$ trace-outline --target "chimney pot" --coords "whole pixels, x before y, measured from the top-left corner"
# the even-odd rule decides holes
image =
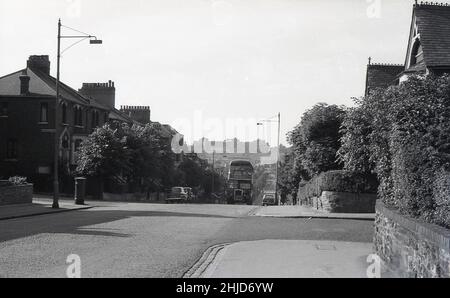
[[[25,95],[29,93],[29,84],[30,78],[26,73],[19,76],[20,82],[20,93],[21,95]]]

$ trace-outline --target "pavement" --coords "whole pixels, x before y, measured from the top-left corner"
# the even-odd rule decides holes
[[[244,241],[220,244],[208,248],[199,260],[184,274],[184,278],[367,278],[367,269],[372,263],[367,262],[368,256],[372,254],[373,246],[372,242],[358,242],[319,240],[305,240],[263,239],[265,240]],[[373,221],[375,214],[328,213],[322,212],[303,206],[266,206],[256,208],[249,213],[250,216],[277,219],[315,219],[342,220],[356,220]],[[395,277],[386,267],[380,264],[381,277]],[[335,224],[331,220],[330,225]]]
[[[86,209],[91,208],[91,206],[83,205],[75,205],[73,201],[64,200],[59,202],[60,208],[58,209],[52,209],[52,200],[33,199],[33,203],[27,204],[21,204],[0,206],[0,220],[5,220],[25,217],[58,213],[70,211]]]
[[[246,241],[212,247],[191,270],[186,273],[184,277],[195,278],[367,278],[367,269],[370,264],[365,261],[372,250],[372,243],[329,241],[287,240],[260,240],[258,241]]]
[[[328,213],[304,206],[264,206],[257,209],[251,214],[252,216],[269,217],[292,218],[311,218],[334,219],[347,219],[370,220],[374,220],[375,216],[375,213]]]

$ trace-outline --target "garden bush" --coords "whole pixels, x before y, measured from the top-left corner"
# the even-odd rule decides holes
[[[27,178],[25,177],[17,176],[13,176],[8,179],[8,181],[10,184],[11,185],[23,185],[27,184]]]
[[[356,107],[349,112],[343,122],[342,131],[342,145],[338,153],[347,170],[362,170],[376,173],[380,183],[378,194],[386,205],[399,209],[402,213],[450,228],[449,211],[449,183],[445,181],[450,165],[450,77],[447,75],[440,77],[429,76],[425,77],[413,76],[399,86],[391,87],[385,90],[378,89],[371,95],[359,100]]]
[[[442,170],[436,175],[436,179],[433,184],[433,199],[436,205],[434,217],[435,219],[435,223],[443,226],[450,227],[450,171]]]

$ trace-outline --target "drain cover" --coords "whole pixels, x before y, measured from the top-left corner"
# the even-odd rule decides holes
[[[333,245],[321,245],[317,244],[315,245],[317,250],[325,250],[329,251],[333,250],[337,250],[335,246]]]

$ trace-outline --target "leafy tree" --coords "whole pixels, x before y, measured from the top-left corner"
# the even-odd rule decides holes
[[[205,193],[207,194],[211,194],[212,192],[212,187],[214,181],[214,191],[216,193],[221,191],[225,184],[225,180],[223,176],[216,172],[213,172],[212,169],[206,169],[203,173],[203,177],[202,179],[201,186]],[[214,180],[213,179],[214,176]]]
[[[81,145],[78,157],[78,165],[76,169],[77,174],[107,178],[119,178],[124,172],[126,173],[131,170],[130,156],[127,147],[126,140],[121,134],[118,129],[113,129],[110,125],[106,124],[102,127],[96,128],[95,130]]]
[[[295,166],[295,155],[293,151],[287,153],[284,158],[280,165],[279,172],[279,187],[280,191],[283,196],[291,195],[293,199],[293,203],[296,204],[297,200],[297,193],[299,184],[301,180],[301,173],[296,172],[297,168]]]
[[[174,168],[174,154],[171,150],[170,145],[170,141],[163,137],[163,133],[161,125],[157,123],[153,123],[143,126],[115,123],[113,124],[106,124],[102,127],[96,129],[82,144],[79,154],[78,166],[76,172],[82,175],[98,177],[102,183],[105,178],[111,179],[122,182],[127,182],[133,188],[139,188],[141,192],[159,191],[163,190],[171,185],[171,179]]]
[[[339,169],[343,167],[342,163],[336,158],[336,154],[340,146],[340,138],[341,136],[340,127],[345,114],[345,108],[340,106],[320,103],[304,113],[301,121],[288,135],[288,140],[293,148],[295,172],[304,180],[308,180],[312,177],[322,172]]]
[[[204,177],[204,171],[197,156],[190,156],[189,157],[185,157],[178,167],[178,169],[181,173],[181,181],[178,181],[180,185],[191,187],[197,187],[201,186]]]
[[[122,125],[122,132],[126,139],[127,148],[130,152],[130,156],[131,170],[128,174],[129,181],[134,184],[139,186],[142,191],[161,191],[171,183],[165,178],[173,172],[174,160],[174,155],[170,148],[169,144],[162,135],[162,128],[160,124],[156,123],[150,123],[143,127],[135,125],[132,126]]]

